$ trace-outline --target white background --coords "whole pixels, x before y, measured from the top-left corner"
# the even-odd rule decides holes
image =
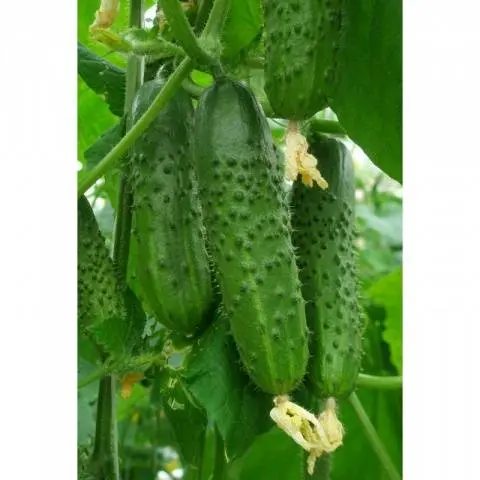
[[[0,479],[76,479],[76,131],[76,3],[60,1],[32,2],[25,7],[18,2],[3,2],[1,7],[0,50],[0,398]],[[480,479],[480,463],[478,459],[480,404],[476,396],[480,373],[480,238],[479,73],[480,28],[477,2],[404,0],[404,391],[404,475],[406,479]]]

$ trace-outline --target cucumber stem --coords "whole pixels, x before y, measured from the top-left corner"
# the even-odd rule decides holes
[[[162,0],[162,9],[165,15],[169,25],[176,39],[178,40],[188,56],[200,63],[208,65],[214,63],[215,61],[200,45],[188,21],[179,1],[180,0]]]
[[[196,33],[200,33],[204,27],[212,7],[213,0],[202,0],[195,21],[194,30]]]
[[[85,376],[78,381],[77,388],[79,390],[94,382],[99,380],[108,374],[112,368],[112,364],[108,364],[104,363],[101,367],[90,374]]]
[[[114,374],[103,377],[100,381],[97,403],[97,411],[95,440],[92,463],[96,477],[100,480],[120,480],[118,449],[118,442],[116,418],[116,383]],[[126,277],[130,241],[131,219],[131,194],[127,175],[124,170],[121,177],[117,209],[117,218],[115,230],[113,250],[113,261],[122,280]],[[136,92],[143,79],[143,60],[130,54],[128,64],[126,76],[126,91],[124,112],[128,112]],[[131,0],[130,9],[130,26],[136,26],[141,27],[143,23],[143,0]]]
[[[115,403],[115,376],[106,376],[101,379],[99,386],[99,393],[97,401],[97,412],[95,438],[94,448],[91,460],[92,472],[94,476],[95,480],[120,480],[119,471],[118,450]]]
[[[141,135],[173,96],[180,87],[182,82],[189,74],[193,68],[193,62],[189,57],[182,59],[182,61],[173,73],[168,79],[164,86],[150,106],[140,118],[112,150],[91,170],[87,172],[79,182],[78,189],[78,199],[100,178],[127,152],[130,147]]]
[[[209,16],[205,27],[202,33],[201,38],[205,39],[212,38],[212,39],[220,37],[231,5],[231,0],[215,0]]]
[[[118,371],[127,371],[145,370],[153,364],[164,364],[165,360],[165,354],[163,352],[152,354],[152,353],[141,355],[128,359],[127,365],[124,359],[117,358],[106,363],[96,370],[80,379],[77,384],[77,389],[79,390],[107,375],[112,375]]]
[[[333,134],[345,136],[348,134],[343,127],[339,122],[332,120],[326,120],[314,118],[308,121],[309,128],[315,133],[322,134],[326,133],[327,134]]]
[[[365,430],[365,433],[374,451],[388,476],[392,480],[401,480],[401,477],[389,455],[383,443],[375,429],[368,415],[364,409],[363,406],[355,392],[350,395],[349,400]]]
[[[360,387],[388,390],[391,389],[401,389],[402,387],[403,380],[402,376],[376,376],[360,373],[357,380],[357,385]]]
[[[113,247],[113,261],[122,282],[125,282],[127,270],[130,245],[132,218],[132,210],[133,196],[129,179],[129,163],[127,162],[123,167],[121,175],[118,195]],[[129,131],[132,126],[132,122],[128,115],[137,91],[143,83],[144,63],[143,58],[130,53],[128,60],[126,75],[126,91],[124,109],[124,113],[127,119],[126,124],[126,130]],[[132,10],[136,3],[140,3],[140,9],[143,13],[142,0],[132,0],[131,6]],[[141,26],[143,14],[138,18]]]
[[[332,461],[332,454],[323,453],[320,457],[316,462],[315,469],[313,475],[309,475],[307,469],[307,464],[306,459],[308,455],[305,451],[304,456],[305,460],[304,477],[305,479],[318,480],[330,480],[330,476]]]

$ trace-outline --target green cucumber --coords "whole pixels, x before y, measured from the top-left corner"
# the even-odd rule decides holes
[[[127,347],[129,335],[129,326],[127,322],[127,311],[124,296],[124,291],[119,280],[91,206],[84,195],[78,200],[78,255],[77,268],[78,322],[81,331],[94,341],[106,353],[115,353],[122,354]]]
[[[245,369],[256,385],[268,393],[277,394],[288,393],[300,383],[305,373],[308,356],[306,319],[292,242],[289,210],[283,188],[282,166],[275,155],[269,128],[260,106],[251,91],[239,82],[221,78],[201,95],[195,118],[194,150],[207,235],[216,277],[222,296],[224,311],[230,322],[232,333]]]
[[[194,334],[203,328],[208,321],[213,299],[213,291],[202,222],[202,214],[198,197],[190,145],[190,139],[193,120],[193,107],[187,93],[180,90],[134,144],[131,169],[132,177],[134,224],[133,232],[137,245],[137,276],[146,301],[159,321],[171,330],[187,335]],[[132,107],[132,121],[136,122],[147,109],[164,85],[164,79],[155,79],[144,84],[138,91]]]
[[[309,137],[310,151],[318,160],[318,166],[329,185],[328,189],[310,188],[297,181],[294,186],[292,224],[294,233],[293,242],[297,250],[302,290],[306,303],[307,323],[312,334],[310,338],[310,351],[312,355],[309,366],[309,380],[315,392],[322,398],[332,397],[341,398],[349,395],[353,389],[359,372],[361,354],[362,322],[357,290],[356,255],[354,246],[355,226],[355,183],[352,158],[345,145],[336,139],[318,135]]]
[[[304,120],[326,107],[328,87],[335,79],[335,62],[344,20],[343,6],[344,0],[265,0],[264,5],[265,31],[265,90],[271,107],[278,116],[292,120]]]

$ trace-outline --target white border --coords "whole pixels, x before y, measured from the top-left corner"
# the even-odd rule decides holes
[[[478,2],[458,1],[454,2],[406,0],[404,4],[404,301],[404,479],[480,479],[480,465],[478,458],[480,407],[475,394],[479,379],[478,356],[480,341],[480,212],[479,183],[480,177],[479,132],[479,49]]]
[[[404,138],[405,207],[404,412],[404,477],[410,479],[441,478],[480,479],[480,465],[477,451],[480,414],[476,393],[479,375],[478,363],[480,310],[479,250],[480,242],[480,162],[478,145],[480,76],[478,66],[479,31],[477,3],[404,0]],[[76,460],[76,374],[75,289],[76,239],[76,19],[75,2],[32,2],[22,8],[16,1],[2,4],[2,26],[0,30],[1,178],[0,198],[2,226],[0,238],[1,324],[0,332],[2,377],[1,401],[3,451],[0,478],[33,477],[55,479],[75,478]]]
[[[0,396],[2,454],[0,464],[0,479],[24,478],[76,479],[76,159],[76,2],[57,1],[46,2],[3,2],[1,8],[2,26],[0,30],[0,126],[1,170],[0,295],[0,364],[2,370]]]

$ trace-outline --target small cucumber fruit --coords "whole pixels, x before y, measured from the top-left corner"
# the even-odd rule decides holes
[[[198,197],[190,147],[193,110],[190,97],[181,89],[159,114],[134,145],[132,159],[132,186],[134,202],[134,234],[137,244],[137,277],[147,302],[159,321],[171,330],[187,335],[194,334],[204,326],[208,320],[213,298],[213,293],[202,220],[202,214]],[[155,79],[144,84],[138,91],[132,107],[132,116],[134,123],[145,112],[164,85],[164,79]]]
[[[347,396],[353,389],[359,372],[361,353],[361,314],[357,293],[356,255],[354,247],[355,223],[354,209],[355,205],[355,188],[352,158],[344,144],[336,139],[312,134],[309,138],[311,152],[319,160],[319,168],[329,185],[328,189],[310,188],[297,181],[294,186],[292,223],[293,227],[293,242],[297,250],[302,290],[306,303],[307,322],[311,332],[310,347],[311,357],[309,367],[309,378],[315,392],[322,398]]]
[[[106,353],[114,353],[121,354],[127,347],[127,340],[129,336],[129,328],[123,288],[120,283],[91,206],[86,197],[82,196],[78,202],[77,218],[78,222],[78,254],[77,269],[78,321],[80,330],[93,340]]]
[[[260,106],[251,91],[240,82],[220,78],[202,94],[195,118],[194,150],[209,246],[226,316],[229,318],[232,333],[245,369],[255,384],[268,393],[281,394],[289,392],[299,384],[305,374],[308,356],[306,319],[291,236],[290,214],[283,188],[282,166],[275,155],[269,128]]]
[[[277,115],[292,120],[304,120],[327,106],[327,97],[328,85],[334,81],[336,56],[344,20],[343,6],[344,0],[264,0],[265,34],[265,89],[270,105]]]

